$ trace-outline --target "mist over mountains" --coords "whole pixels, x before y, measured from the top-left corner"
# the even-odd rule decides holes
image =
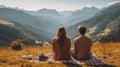
[[[66,20],[66,24],[68,24],[68,26],[71,25],[73,25],[84,20],[86,20],[92,17],[101,10],[95,7],[89,7],[91,8],[87,7],[82,8],[84,9],[78,10],[74,12],[69,16],[67,22]]]
[[[51,42],[53,37],[54,37],[56,33],[59,26],[63,26],[66,27],[68,34],[72,40],[73,39],[77,36],[78,36],[77,27],[79,25],[85,25],[87,28],[88,29],[87,34],[88,35],[95,41],[105,42],[114,41],[111,39],[116,39],[116,41],[119,41],[119,38],[117,38],[119,33],[119,18],[120,14],[119,11],[120,11],[119,7],[120,7],[119,3],[112,5],[103,9],[99,9],[95,7],[84,7],[84,8],[80,10],[70,11],[65,11],[61,12],[57,11],[54,9],[46,9],[46,8],[38,10],[39,11],[29,11],[22,9],[16,8],[12,8],[1,5],[0,6],[0,20],[2,20],[7,22],[14,23],[16,27],[8,27],[4,25],[4,27],[0,23],[1,27],[6,28],[1,30],[0,34],[3,30],[5,32],[3,33],[8,33],[7,28],[11,28],[9,29],[14,31],[12,31],[9,33],[13,34],[11,33],[16,32],[17,34],[17,30],[19,32],[17,36],[16,34],[16,38],[12,38],[13,35],[11,35],[10,40],[18,39],[20,38],[25,39],[30,36],[26,36],[22,35],[21,34],[20,32],[24,30],[24,32],[32,37],[31,39],[35,40],[39,39],[40,40],[45,40]],[[17,25],[18,26],[20,30],[16,29]],[[4,39],[6,35],[5,34],[2,38]],[[29,31],[31,33],[26,33]],[[20,36],[25,36],[23,37],[18,37]],[[2,21],[0,22],[3,23]],[[14,29],[16,30],[15,32]]]
[[[27,11],[23,9],[13,8],[8,7],[1,5],[0,12],[0,19],[5,20],[12,22],[12,21],[18,23],[23,24],[21,25],[25,25],[29,27],[30,27],[30,29],[38,34],[40,34],[40,35],[48,37],[48,39],[52,39],[54,36],[56,32],[58,27],[61,26],[69,26],[69,25],[77,23],[74,19],[78,20],[76,21],[81,20],[77,17],[81,17],[79,15],[75,16],[75,14],[80,12],[81,15],[83,11],[89,12],[87,14],[89,13],[90,15],[92,11],[90,10],[94,10],[93,14],[94,13],[95,15],[97,11],[95,12],[96,9],[98,9],[94,7],[88,8],[86,7],[82,9],[84,10],[70,11],[59,12],[54,9],[46,9],[46,8],[38,10],[39,11]],[[84,20],[88,19],[87,15],[85,15],[84,15],[84,19],[82,20]],[[71,21],[74,20],[73,21],[75,22],[69,22],[68,22],[71,18]],[[86,16],[86,19],[85,17]]]
[[[69,11],[57,12],[56,10],[52,9],[46,9],[46,8],[38,10],[38,11],[31,13],[32,15],[43,16],[46,18],[47,17],[57,19],[56,23],[61,24],[59,23],[63,23],[61,25],[67,26],[75,24],[81,21],[86,20],[93,16],[98,12],[101,10],[95,7],[84,7],[83,9],[79,10],[79,9],[75,11]]]
[[[22,9],[16,8],[18,7],[14,8],[4,6],[3,8],[7,8],[12,9],[17,11],[21,11],[30,14],[28,15],[33,15],[34,16],[41,17],[39,19],[42,17],[42,19],[48,19],[49,21],[52,20],[57,20],[53,22],[53,21],[51,22],[55,24],[56,22],[56,25],[66,25],[67,23],[67,26],[72,25],[84,20],[88,19],[93,16],[98,12],[101,10],[95,7],[85,7],[81,9],[68,11],[58,11],[54,9],[48,9],[46,8],[40,9],[36,11],[29,11]],[[2,7],[4,5],[0,5],[2,9]]]

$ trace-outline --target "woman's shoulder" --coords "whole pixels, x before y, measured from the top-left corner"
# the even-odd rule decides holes
[[[59,37],[54,37],[53,40],[57,40],[58,38]]]
[[[53,39],[53,42],[58,40],[57,36],[56,38],[55,36]]]
[[[71,41],[69,37],[66,37],[67,40]]]

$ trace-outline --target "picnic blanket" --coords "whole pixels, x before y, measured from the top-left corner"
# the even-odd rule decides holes
[[[68,63],[77,64],[82,65],[80,64],[93,65],[105,65],[105,62],[98,58],[97,57],[95,54],[92,54],[90,59],[86,60],[77,60],[72,56],[71,55],[71,60],[65,60],[59,61],[55,61],[53,57],[55,55],[52,53],[46,53],[45,55],[49,57],[46,61],[39,61],[39,59],[40,58],[36,57],[29,61],[29,62],[40,63]]]

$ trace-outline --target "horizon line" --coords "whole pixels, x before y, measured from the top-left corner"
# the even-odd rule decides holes
[[[48,9],[55,10],[59,12],[69,11],[73,11],[80,10],[86,7],[90,8],[94,7],[100,9],[105,7],[101,7],[91,6],[85,6],[80,8],[74,9],[61,10],[53,8],[47,8],[43,7],[45,8],[33,9],[28,9],[17,7],[9,6],[5,5],[1,5],[0,3],[0,6],[4,6],[8,8],[15,8],[27,11],[36,11],[44,9]]]

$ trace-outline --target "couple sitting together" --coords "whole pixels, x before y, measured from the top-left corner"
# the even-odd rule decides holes
[[[80,34],[80,36],[75,38],[74,41],[74,50],[71,50],[71,42],[70,38],[67,37],[65,28],[64,27],[60,27],[58,30],[57,34],[53,40],[53,44],[52,48],[54,53],[54,58],[56,61],[65,60],[70,60],[72,55],[75,59],[80,60],[86,60],[90,58],[91,54],[91,47],[93,43],[91,39],[86,36],[85,35],[86,31],[86,27],[82,25],[80,25],[79,27],[78,25],[78,30]]]

